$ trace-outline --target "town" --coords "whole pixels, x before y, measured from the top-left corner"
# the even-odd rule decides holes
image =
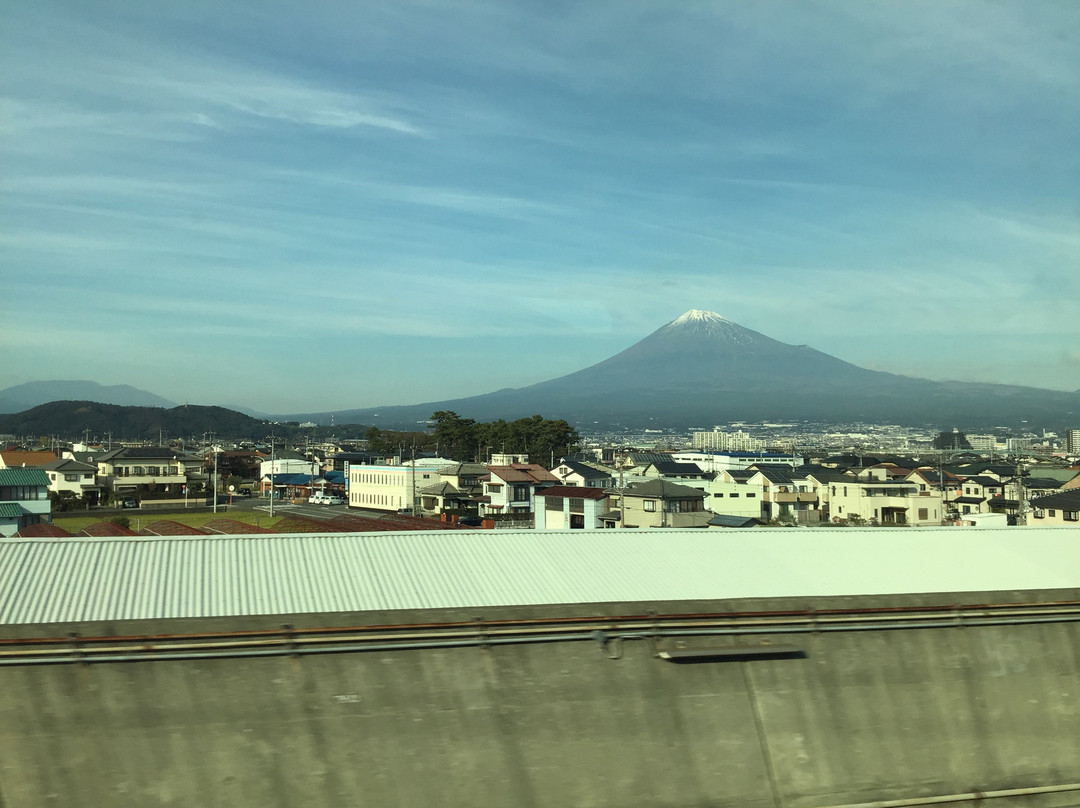
[[[131,441],[21,441],[9,435],[0,456],[0,536],[15,537],[176,534],[448,529],[543,530],[658,528],[1017,526],[1080,526],[1080,429],[1011,436],[920,431],[898,426],[740,423],[687,432],[660,429],[580,435],[565,422],[536,418],[502,424],[502,433],[451,412],[436,412],[420,432],[368,431],[366,439],[317,440],[311,434],[253,442],[210,434],[161,442]],[[184,524],[183,515],[210,512],[213,520]]]

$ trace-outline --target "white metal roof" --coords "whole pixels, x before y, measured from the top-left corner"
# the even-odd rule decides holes
[[[523,531],[424,532],[364,534],[14,539],[0,541],[0,623],[61,623],[102,620],[582,603],[1080,588],[1080,530],[1069,528],[820,529]]]

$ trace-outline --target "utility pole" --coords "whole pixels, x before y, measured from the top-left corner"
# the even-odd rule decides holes
[[[211,446],[214,454],[213,505],[213,513],[217,514],[218,486],[218,454],[217,447]]]

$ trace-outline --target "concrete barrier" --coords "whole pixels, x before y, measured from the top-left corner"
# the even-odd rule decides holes
[[[0,805],[9,808],[55,805],[152,806],[592,806],[730,806],[792,808],[857,805],[971,804],[979,792],[994,793],[997,806],[1063,806],[1080,804],[1080,740],[1080,623],[1072,619],[922,628],[894,619],[886,629],[873,618],[839,631],[814,626],[735,636],[664,636],[664,648],[714,648],[727,645],[796,646],[803,655],[678,664],[656,657],[657,639],[646,630],[616,642],[615,635],[497,645],[487,633],[487,622],[597,616],[602,623],[619,615],[786,612],[838,608],[906,609],[965,600],[972,603],[1062,600],[1069,592],[887,598],[649,603],[510,608],[482,615],[450,610],[9,627],[14,638],[230,632],[280,627],[474,624],[477,638],[464,646],[225,658],[20,665],[0,668]],[[435,628],[407,629],[436,637]]]

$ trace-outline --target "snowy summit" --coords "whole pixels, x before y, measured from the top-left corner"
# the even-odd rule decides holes
[[[726,318],[715,312],[707,311],[703,310],[691,309],[672,322],[671,325],[680,325],[702,323],[712,323],[727,322]]]

